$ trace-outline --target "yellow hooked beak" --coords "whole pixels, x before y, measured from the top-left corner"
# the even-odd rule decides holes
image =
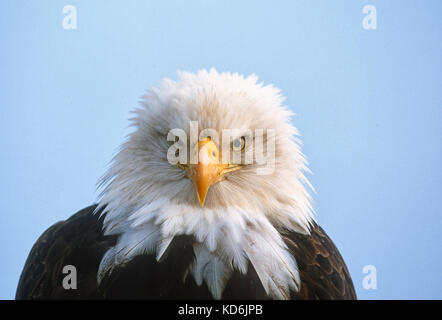
[[[185,168],[188,173],[189,177],[194,183],[200,205],[203,208],[207,194],[211,186],[217,182],[223,180],[225,173],[235,171],[241,168],[241,165],[220,164],[221,155],[215,143],[209,138],[207,138],[198,142],[198,163],[189,165]]]

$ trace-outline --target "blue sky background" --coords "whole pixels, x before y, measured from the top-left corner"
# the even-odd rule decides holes
[[[442,169],[442,26],[440,1],[306,1],[48,1],[23,1],[1,0],[0,5],[0,202],[0,299],[13,298],[20,273],[32,245],[46,228],[94,202],[97,196],[95,185],[115,151],[129,131],[127,119],[144,91],[165,77],[175,77],[177,69],[194,71],[212,66],[221,71],[235,71],[245,74],[256,73],[262,81],[279,86],[287,97],[286,103],[298,114],[293,121],[302,133],[305,153],[314,174],[309,177],[317,192],[314,198],[319,221],[339,248],[349,267],[359,299],[442,299],[441,211]],[[64,30],[62,8],[68,4],[76,5],[78,12],[78,30]],[[362,29],[363,5],[374,4],[377,9],[377,30]],[[365,290],[362,286],[364,265],[374,265],[377,270],[377,290]]]

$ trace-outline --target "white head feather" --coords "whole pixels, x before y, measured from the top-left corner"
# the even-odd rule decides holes
[[[282,229],[308,234],[314,220],[310,196],[306,188],[309,184],[303,173],[308,170],[297,139],[298,133],[289,120],[292,114],[282,103],[284,99],[278,89],[258,83],[255,74],[246,78],[235,73],[218,73],[213,69],[209,71],[202,70],[195,74],[184,72],[179,74],[179,81],[164,80],[160,87],[151,89],[143,99],[141,108],[137,109],[132,120],[135,130],[121,148],[101,182],[104,187],[99,203],[99,208],[105,208],[104,234],[121,234],[116,246],[108,251],[102,261],[98,276],[99,280],[116,266],[125,263],[138,254],[147,253],[156,254],[158,259],[162,256],[173,237],[182,234],[193,235],[197,241],[194,247],[197,261],[188,268],[198,285],[205,281],[214,298],[220,298],[229,275],[235,269],[246,274],[249,261],[255,268],[265,289],[270,296],[281,299],[289,297],[289,291],[299,289],[299,276],[295,260],[287,250],[278,231]],[[275,170],[270,175],[258,175],[255,170],[263,165],[255,163],[246,165],[240,170],[227,174],[227,179],[215,184],[209,189],[204,208],[199,204],[193,183],[182,169],[169,163],[167,159],[167,151],[171,144],[166,139],[169,131],[176,128],[184,129],[188,134],[190,121],[197,121],[199,129],[211,128],[220,132],[224,129],[252,129],[275,129]]]

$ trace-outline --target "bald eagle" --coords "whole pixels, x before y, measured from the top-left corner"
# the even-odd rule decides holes
[[[56,223],[42,234],[31,250],[20,278],[16,295],[18,299],[355,299],[356,295],[349,272],[338,250],[324,231],[316,222],[311,203],[310,185],[304,174],[309,171],[301,151],[298,132],[291,123],[292,114],[283,103],[284,98],[276,87],[260,83],[255,75],[244,77],[235,73],[220,73],[212,69],[194,73],[181,72],[177,81],[167,79],[159,86],[149,90],[131,119],[134,129],[116,155],[100,183],[101,192],[98,203],[78,212],[65,221]],[[74,266],[76,271],[76,286],[67,289],[63,286],[64,266]]]

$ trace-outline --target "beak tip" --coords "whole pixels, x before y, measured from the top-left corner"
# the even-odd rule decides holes
[[[205,196],[201,197],[200,196],[198,193],[198,201],[200,205],[201,208],[203,208],[205,203]]]

